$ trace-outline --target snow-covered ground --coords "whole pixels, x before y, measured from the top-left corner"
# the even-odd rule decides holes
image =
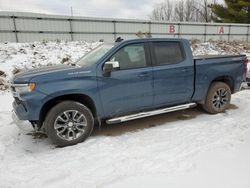
[[[5,89],[1,84],[8,85],[9,80],[14,74],[22,69],[31,69],[43,66],[49,66],[57,64],[71,64],[81,57],[87,52],[101,44],[100,42],[86,43],[88,42],[80,41],[69,42],[65,41],[43,41],[45,42],[22,43],[0,43],[0,89]],[[1,73],[2,72],[5,74],[1,75]]]
[[[63,148],[57,148],[52,145],[47,138],[31,135],[22,134],[13,122],[11,116],[11,110],[12,96],[8,90],[0,92],[0,188],[15,187],[22,188],[37,187],[62,187],[115,188],[120,187],[124,188],[131,187],[162,187],[181,188],[185,187],[200,188],[250,188],[250,124],[249,120],[250,110],[250,92],[249,88],[232,96],[232,105],[226,113],[211,115],[204,113],[200,108],[196,108],[142,119],[115,125],[105,125],[100,129],[95,129],[93,135],[85,142],[74,146]],[[0,69],[6,73],[6,77],[0,75],[7,83],[15,67],[21,68],[25,67],[30,68],[42,65],[60,63],[64,57],[64,63],[70,63],[100,43],[70,42],[45,42],[47,43],[0,44]],[[206,54],[221,54],[226,52],[222,48],[212,43],[200,43],[193,47],[195,55]]]
[[[101,187],[120,187],[124,188],[131,187],[176,187],[181,188],[185,187],[200,188],[250,188],[250,124],[249,120],[250,108],[250,93],[248,89],[233,95],[231,108],[225,114],[209,115],[197,108],[162,115],[111,126],[105,125],[100,129],[95,130],[93,136],[83,143],[74,146],[63,148],[56,148],[45,138],[35,138],[30,135],[21,134],[11,119],[11,104],[12,98],[10,94],[6,92],[0,96],[0,187],[16,187],[20,188],[39,187],[86,187],[90,188]]]

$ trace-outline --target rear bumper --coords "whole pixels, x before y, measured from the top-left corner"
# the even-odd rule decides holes
[[[247,83],[250,83],[250,78],[247,77],[246,80]]]

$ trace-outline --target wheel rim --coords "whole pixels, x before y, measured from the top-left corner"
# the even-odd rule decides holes
[[[86,126],[87,126],[87,122],[86,118],[83,113],[80,112],[76,110],[67,110],[69,111],[65,111],[59,115],[56,119],[54,123],[54,128],[56,131],[58,136],[63,139],[69,141],[75,140],[84,134]]]
[[[221,88],[217,90],[214,94],[212,102],[213,103],[213,107],[219,110],[223,109],[227,104],[229,100],[229,94],[227,90],[223,88]]]

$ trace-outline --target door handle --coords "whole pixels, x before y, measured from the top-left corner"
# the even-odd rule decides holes
[[[185,68],[181,70],[183,72],[187,72],[188,70],[189,69]]]
[[[144,73],[140,73],[138,76],[138,77],[143,78],[151,76],[150,75],[150,74],[146,72]]]

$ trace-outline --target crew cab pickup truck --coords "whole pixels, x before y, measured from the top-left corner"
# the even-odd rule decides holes
[[[213,114],[225,111],[230,103],[231,94],[238,92],[245,77],[247,60],[245,55],[213,56],[202,56],[193,58],[192,52],[187,39],[161,39],[151,38],[128,40],[110,44],[103,44],[87,54],[76,62],[74,66],[64,65],[41,68],[17,74],[12,80],[11,89],[15,99],[13,105],[15,119],[28,120],[37,130],[44,130],[53,143],[60,146],[72,145],[84,141],[91,133],[95,124],[100,124],[104,121],[108,124],[118,123],[144,117],[193,107],[197,104],[201,104],[206,111]]]

